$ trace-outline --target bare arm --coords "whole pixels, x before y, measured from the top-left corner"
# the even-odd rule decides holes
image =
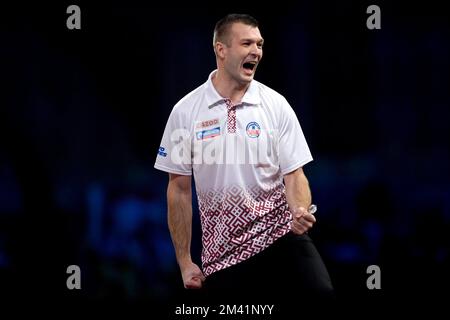
[[[192,262],[190,250],[192,233],[192,201],[191,176],[178,175],[174,174],[170,174],[167,192],[168,210],[168,224],[177,259],[182,275],[185,288],[201,288],[204,278],[203,274],[198,266]]]
[[[302,234],[308,231],[312,227],[316,220],[314,216],[306,211],[311,203],[311,193],[308,181],[304,173],[302,168],[298,168],[298,169],[289,173],[284,176],[286,191],[286,197],[293,219],[291,227],[293,232],[297,234]]]

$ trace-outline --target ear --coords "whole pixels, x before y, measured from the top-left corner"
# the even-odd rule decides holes
[[[225,57],[226,49],[226,45],[220,42],[216,42],[215,47],[215,51],[217,56],[222,59]]]

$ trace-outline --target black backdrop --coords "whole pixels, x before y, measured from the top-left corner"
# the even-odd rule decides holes
[[[364,297],[368,302],[402,296],[414,297],[439,296],[438,289],[449,285],[445,267],[449,260],[450,189],[449,184],[449,20],[443,7],[431,2],[416,4],[396,2],[304,1],[288,4],[213,4],[209,6],[192,4],[127,2],[89,3],[85,1],[64,2],[56,4],[40,3],[2,6],[0,38],[0,263],[2,296],[27,301],[42,298],[71,301],[143,301],[169,304],[184,295],[166,224],[165,190],[167,175],[152,168],[170,109],[181,97],[204,82],[215,66],[212,44],[212,30],[216,21],[229,12],[245,12],[257,17],[265,41],[264,56],[255,78],[284,95],[296,111],[315,161],[305,167],[319,211],[317,225],[311,233],[330,270],[338,294],[343,300]],[[66,289],[66,267],[79,264],[82,272],[82,290]],[[81,30],[68,30],[66,9],[72,3],[81,7]],[[366,9],[372,3],[381,7],[381,30],[368,30]],[[368,265],[379,265],[381,273],[382,290],[367,290]],[[194,252],[200,252],[198,211],[194,211]]]

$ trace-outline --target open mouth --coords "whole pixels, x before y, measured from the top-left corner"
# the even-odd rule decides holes
[[[250,62],[246,62],[243,64],[243,68],[248,71],[252,71],[256,68],[256,64],[258,64],[254,61],[248,61]]]

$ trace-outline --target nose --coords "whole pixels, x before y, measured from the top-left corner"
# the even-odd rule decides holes
[[[253,44],[251,47],[251,49],[250,54],[251,54],[259,58],[262,56],[262,48],[256,44]]]

